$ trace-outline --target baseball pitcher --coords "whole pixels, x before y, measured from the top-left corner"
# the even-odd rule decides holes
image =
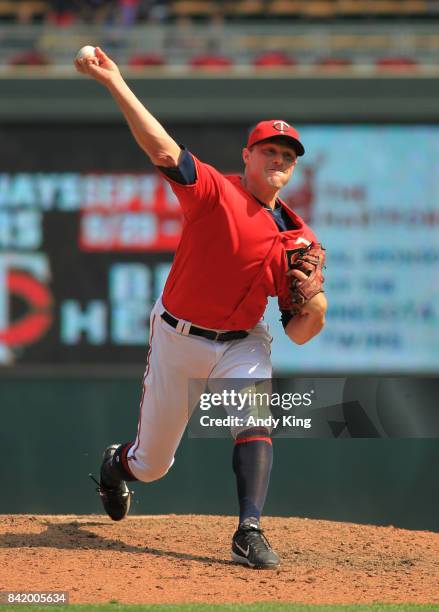
[[[242,153],[244,176],[227,176],[200,160],[186,148],[179,146],[129,89],[115,63],[97,46],[94,56],[75,59],[78,72],[93,78],[107,88],[120,108],[136,141],[171,186],[179,201],[184,218],[182,235],[164,291],[151,312],[149,350],[143,384],[140,416],[135,439],[126,443],[110,445],[104,452],[98,489],[106,512],[114,520],[122,520],[129,511],[131,493],[126,481],[151,482],[164,476],[173,464],[174,456],[188,421],[188,380],[193,379],[270,379],[272,375],[270,352],[271,337],[263,318],[268,296],[277,296],[283,325],[287,335],[296,344],[305,344],[323,329],[327,304],[323,289],[324,251],[310,228],[277,195],[290,179],[298,160],[305,152],[298,131],[280,119],[262,121],[252,129]],[[254,568],[276,568],[280,561],[260,527],[260,520],[267,492],[273,455],[270,429],[243,425],[230,430],[234,438],[233,461],[239,504],[239,522],[232,539],[232,560]]]

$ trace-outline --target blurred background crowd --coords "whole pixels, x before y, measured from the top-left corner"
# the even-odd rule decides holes
[[[159,66],[214,69],[232,69],[238,66],[261,68],[267,67],[329,69],[372,68],[376,70],[416,70],[438,65],[439,55],[439,0],[129,0],[0,0],[0,54],[3,66],[32,65],[68,65],[71,60],[71,50],[94,41],[104,47],[122,64],[136,68]]]
[[[308,21],[340,19],[410,19],[429,20],[439,16],[439,4],[437,0],[247,0],[73,0],[14,0],[0,2],[0,20],[5,21],[14,21],[24,23],[45,21],[59,25],[68,26],[79,23],[112,23],[127,26],[147,22],[173,22],[182,18],[186,18],[196,21],[203,21],[223,19],[227,21],[241,21],[267,19],[286,19]]]

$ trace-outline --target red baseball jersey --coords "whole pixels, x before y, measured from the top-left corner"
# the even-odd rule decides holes
[[[278,296],[280,308],[288,303],[287,268],[286,251],[300,247],[317,241],[314,234],[301,218],[281,202],[296,229],[280,232],[270,213],[243,187],[239,176],[225,176],[211,166],[200,161],[194,156],[197,178],[193,184],[184,185],[167,178],[181,205],[184,217],[182,235],[163,294],[163,304],[172,315],[206,328],[222,330],[235,330],[250,329],[256,325],[265,311],[268,296]]]

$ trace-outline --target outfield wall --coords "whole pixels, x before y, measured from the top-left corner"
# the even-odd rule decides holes
[[[109,442],[129,440],[135,435],[140,391],[138,380],[24,379],[2,381],[2,425],[0,439],[3,456],[2,483],[7,494],[2,496],[0,508],[1,513],[101,513],[100,500],[87,473],[92,472],[97,476],[102,448]],[[265,513],[273,515],[310,517],[341,521],[396,525],[404,528],[439,530],[438,512],[439,495],[435,475],[439,457],[439,445],[436,440],[370,440],[352,439],[320,440],[276,439],[274,443],[275,460]],[[147,485],[136,484],[132,513],[178,513],[235,514],[237,510],[234,480],[231,463],[232,441],[224,439],[195,439],[184,436],[173,467],[164,479]]]

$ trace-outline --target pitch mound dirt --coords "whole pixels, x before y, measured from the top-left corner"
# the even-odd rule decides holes
[[[0,590],[69,590],[71,603],[90,603],[117,600],[123,603],[241,602],[272,601],[315,603],[439,602],[439,534],[380,527],[291,518],[264,518],[264,524],[269,540],[282,557],[282,566],[276,571],[258,571],[235,565],[229,561],[230,539],[235,526],[235,517],[172,516],[131,517],[117,524],[102,516],[52,516],[2,515],[0,519]]]

